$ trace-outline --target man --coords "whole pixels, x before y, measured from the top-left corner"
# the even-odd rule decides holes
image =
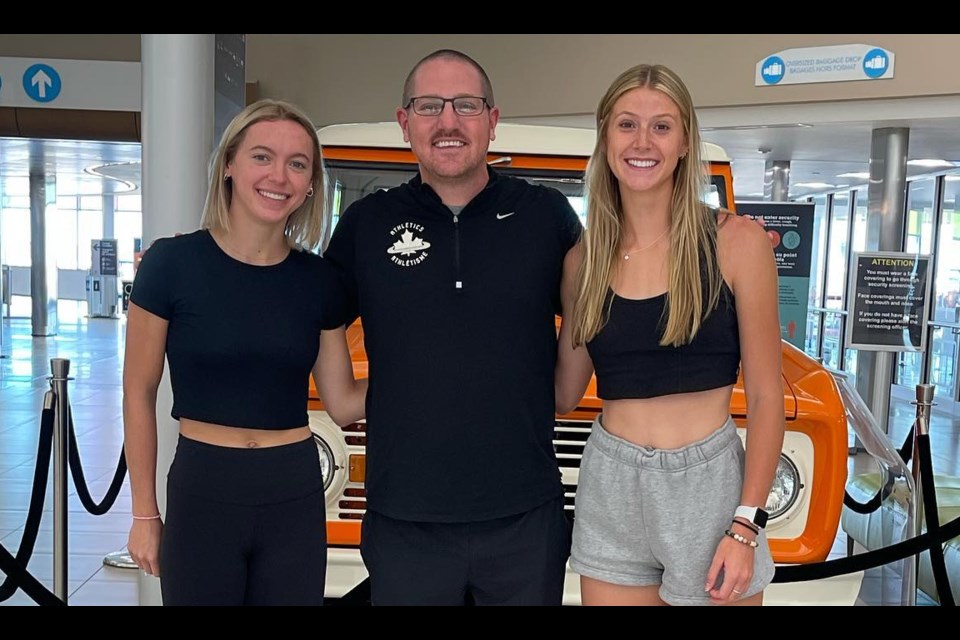
[[[499,117],[488,75],[475,61],[458,51],[440,50],[421,60],[408,75],[397,119],[419,163],[419,175],[405,185],[365,197],[346,210],[324,255],[342,267],[363,321],[370,376],[367,404],[367,511],[363,523],[361,553],[369,571],[373,604],[560,604],[571,531],[563,510],[563,491],[552,445],[556,351],[555,314],[559,309],[559,286],[564,255],[580,236],[581,224],[564,196],[557,191],[494,173],[485,162]]]

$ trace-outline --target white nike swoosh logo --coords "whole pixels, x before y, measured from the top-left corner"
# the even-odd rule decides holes
[[[507,214],[499,213],[496,215],[497,219],[500,220],[504,219],[511,216],[515,214],[517,212],[513,211],[515,212],[505,213]]]

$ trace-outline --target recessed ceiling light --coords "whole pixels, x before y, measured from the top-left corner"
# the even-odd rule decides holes
[[[838,174],[836,177],[841,178],[846,178],[866,180],[869,179],[870,175],[869,172],[849,172],[847,173]]]

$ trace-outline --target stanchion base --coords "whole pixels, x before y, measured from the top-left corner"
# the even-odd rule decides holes
[[[123,550],[107,554],[103,559],[103,564],[106,566],[125,569],[138,569],[138,566],[134,562],[128,551]]]

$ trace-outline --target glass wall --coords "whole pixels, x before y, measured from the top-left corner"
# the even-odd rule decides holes
[[[938,398],[951,400],[957,397],[956,371],[958,359],[958,337],[960,333],[960,263],[960,209],[958,199],[960,192],[960,176],[947,176],[944,181],[942,203],[935,261],[935,274],[933,283],[930,343],[929,352],[929,383],[936,385],[935,393]]]
[[[57,269],[84,272],[90,269],[92,253],[91,244],[93,240],[106,238],[105,229],[113,229],[111,236],[118,241],[118,271],[120,280],[133,278],[134,239],[142,236],[141,198],[140,194],[69,194],[59,193],[55,205],[47,206],[48,224],[56,230],[46,250],[55,254]],[[4,178],[0,187],[0,257],[4,265],[29,268],[31,264],[29,178]],[[74,322],[84,317],[88,311],[86,301],[62,299],[58,303],[58,321],[63,322]],[[30,296],[13,296],[8,313],[16,317],[29,317],[31,310]],[[104,197],[115,199],[113,221],[104,218]]]
[[[926,353],[897,353],[894,391],[901,397],[912,397],[917,383],[933,383],[941,410],[960,411],[960,385],[957,381],[960,358],[960,175],[942,175],[914,179],[908,182],[905,205],[903,247],[906,252],[921,255],[932,255],[933,278]],[[853,254],[866,249],[867,191],[863,189],[812,198],[816,207],[807,328],[806,353],[823,358],[824,365],[852,373],[856,371],[857,351],[845,348],[844,338],[849,267]]]
[[[822,329],[823,313],[818,310],[822,305],[825,278],[826,252],[829,218],[827,211],[827,196],[817,196],[807,201],[814,203],[813,247],[812,247],[806,335],[804,350],[811,354],[819,354]]]
[[[135,245],[142,237],[141,194],[130,194],[128,195],[117,195],[116,200],[114,222],[114,236],[118,242],[118,272],[120,280],[132,280],[134,275],[134,261]]]
[[[915,255],[930,255],[933,239],[936,188],[937,178],[927,178],[912,181],[908,183],[904,232],[904,251]],[[915,352],[902,352],[898,354],[895,383],[906,387],[911,390],[922,381],[922,373],[924,354]]]
[[[851,232],[850,216],[851,193],[837,193],[832,196],[829,208],[830,213],[826,260],[826,278],[824,289],[821,350],[819,354],[826,366],[839,370],[842,368],[841,359],[845,314],[844,310],[847,267]]]

